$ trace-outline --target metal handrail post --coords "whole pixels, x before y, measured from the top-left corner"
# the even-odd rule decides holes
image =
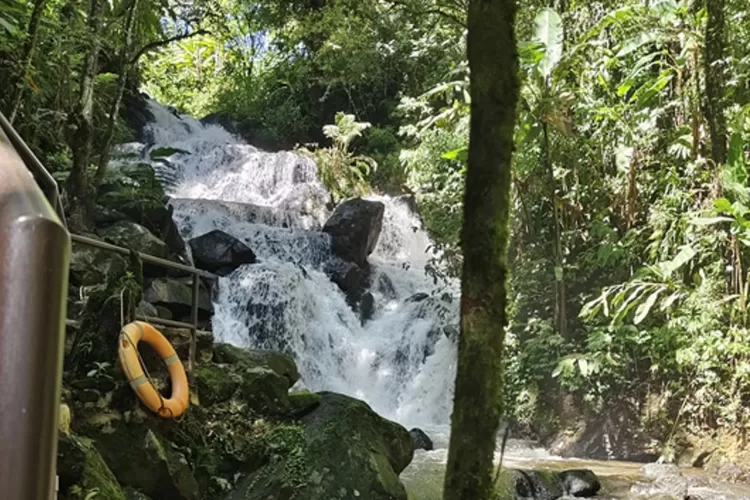
[[[61,385],[69,258],[71,244],[68,232],[19,156],[9,145],[15,146],[0,130],[0,486],[3,500],[49,500],[55,493],[58,417]],[[51,203],[57,203],[55,196],[50,196]]]
[[[199,293],[200,283],[199,276],[195,273],[193,274],[192,295],[192,304],[191,315],[192,327],[190,331],[189,357],[188,364],[188,374],[191,387],[194,387],[194,373],[196,361],[197,342]]]

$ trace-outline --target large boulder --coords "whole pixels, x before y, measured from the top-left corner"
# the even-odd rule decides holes
[[[108,276],[122,274],[127,270],[128,265],[124,258],[117,254],[89,246],[77,243],[73,243],[70,259],[69,272],[69,278],[70,284],[77,286],[89,286],[103,284],[106,282]]]
[[[200,496],[199,486],[184,454],[172,446],[172,444],[142,422],[135,420],[128,422],[121,420],[113,422],[108,431],[98,433],[95,442],[97,449],[114,474],[120,484],[134,488],[155,499],[166,500],[198,500]]]
[[[253,351],[237,348],[224,343],[215,345],[214,364],[198,365],[196,376],[198,391],[202,401],[208,404],[219,404],[234,399],[240,400],[256,413],[266,415],[280,415],[289,413],[298,408],[290,403],[288,390],[298,380],[299,374],[295,363],[290,357],[283,354],[263,351]]]
[[[238,267],[245,264],[252,264],[256,262],[256,257],[253,251],[241,241],[220,230],[215,230],[192,239],[189,242],[196,267],[224,276],[228,274]]]
[[[397,475],[411,462],[413,451],[411,437],[404,427],[378,416],[365,402],[334,393],[321,393],[320,404],[300,420],[301,430],[287,429],[289,437],[282,441],[293,445],[261,469],[241,481],[226,500],[255,500],[303,498],[307,500],[325,500],[351,498],[366,500],[406,500],[407,494]]]
[[[345,293],[350,302],[356,302],[361,292],[364,276],[362,269],[357,265],[351,262],[345,261],[339,258],[334,258],[325,263],[323,269],[324,273]]]
[[[111,500],[127,500],[115,477],[90,440],[82,438],[60,434],[58,438],[57,473],[59,480],[59,492],[62,498],[80,499],[93,498],[89,495],[99,498]],[[75,496],[77,490],[80,496]]]
[[[165,259],[169,256],[169,249],[166,243],[157,237],[146,228],[134,222],[122,220],[115,223],[105,228],[98,231],[99,235],[105,241],[126,248],[131,248],[139,252],[153,256]]]
[[[421,449],[428,451],[433,450],[433,442],[425,432],[418,428],[414,428],[409,431],[409,433],[413,440],[414,450]]]
[[[595,474],[588,470],[573,470],[558,472],[543,470],[527,470],[505,469],[500,473],[496,486],[496,494],[498,498],[517,500],[553,500],[565,497],[595,497],[601,488],[599,481]]]
[[[356,198],[345,201],[336,207],[335,211],[323,227],[323,231],[331,235],[332,247],[335,254],[343,259],[354,263],[361,267],[365,265],[367,256],[373,252],[377,244],[382,227],[383,218],[385,207],[382,202],[364,200],[360,198]]]
[[[154,305],[165,307],[170,310],[175,318],[189,318],[191,313],[192,299],[192,278],[185,279],[179,278],[163,278],[155,278],[144,292],[144,300]],[[213,307],[208,290],[202,284],[199,288],[199,298],[198,302],[199,316],[204,319],[209,317],[213,311]]]

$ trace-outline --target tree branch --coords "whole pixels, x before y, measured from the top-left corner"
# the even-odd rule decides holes
[[[144,46],[131,58],[130,63],[131,65],[136,63],[142,55],[150,51],[167,45],[173,42],[182,40],[201,35],[209,34],[211,33],[207,30],[200,29],[189,33],[185,33],[161,40],[150,43]]]
[[[467,26],[466,20],[461,18],[459,14],[443,10],[438,7],[423,9],[415,9],[407,0],[388,0],[392,5],[401,7],[407,10],[413,14],[426,15],[438,15],[464,28]]]

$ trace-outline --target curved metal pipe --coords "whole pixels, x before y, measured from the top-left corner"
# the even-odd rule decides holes
[[[17,145],[0,134],[0,487],[3,500],[50,500],[54,496],[58,416],[62,367],[70,242],[69,234],[20,157],[13,149]],[[36,172],[55,194],[57,186],[49,183],[51,176]],[[52,203],[57,203],[55,195],[51,193]]]

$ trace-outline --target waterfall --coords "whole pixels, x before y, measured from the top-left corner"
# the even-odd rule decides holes
[[[342,293],[321,269],[332,256],[330,238],[320,230],[331,212],[331,197],[319,179],[316,164],[310,159],[291,152],[267,153],[247,144],[217,125],[206,125],[149,101],[154,120],[147,128],[148,143],[140,148],[129,146],[129,151],[139,151],[139,160],[151,163],[170,197],[176,222],[186,241],[217,228],[245,242],[257,255],[259,263],[240,267],[219,281],[214,300],[213,328],[216,341],[243,347],[281,350],[294,356],[301,373],[300,387],[340,392],[365,400],[378,412],[405,425],[440,426],[449,421],[455,372],[456,346],[447,333],[454,331],[458,316],[458,283],[438,286],[424,272],[430,256],[430,241],[408,199],[372,196],[386,205],[383,226],[377,247],[370,257],[369,290],[376,300],[373,316],[363,324]]]

